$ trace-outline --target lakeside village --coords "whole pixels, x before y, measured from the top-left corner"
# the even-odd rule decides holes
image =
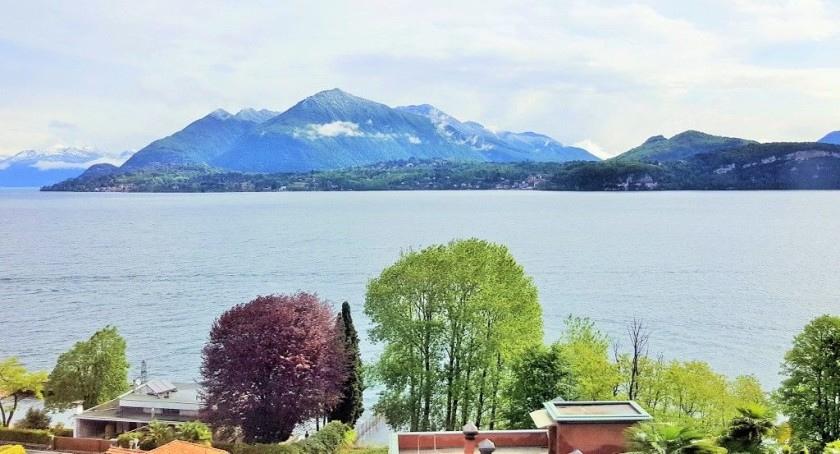
[[[542,312],[533,283],[503,245],[470,238],[408,252],[368,283],[363,313],[371,320],[370,339],[384,348],[375,363],[362,366],[350,305],[345,302],[337,315],[332,305],[311,293],[262,296],[231,308],[216,318],[203,351],[199,383],[177,383],[142,372],[139,379],[129,383],[125,341],[114,326],[106,326],[59,356],[52,372],[28,371],[17,358],[0,358],[1,454],[47,451],[82,453],[116,453],[355,454],[413,453],[608,454],[627,452],[656,454],[805,453],[840,454],[840,317],[826,314],[811,321],[793,340],[780,369],[785,378],[778,389],[767,393],[753,376],[725,377],[700,360],[663,360],[661,352],[649,352],[647,341],[657,333],[639,319],[628,324],[626,339],[611,339],[586,318],[568,317],[560,340],[548,346],[543,340]],[[52,425],[48,410],[77,408],[71,427]],[[46,410],[30,409],[22,416],[15,413],[20,400],[31,397],[42,399]],[[366,385],[380,389],[377,404],[364,410],[361,397]],[[393,431],[388,440],[376,440],[372,433]]]

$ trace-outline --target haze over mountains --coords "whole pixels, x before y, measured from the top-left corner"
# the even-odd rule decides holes
[[[4,159],[0,157],[0,187],[27,187],[42,186],[78,176],[86,169],[97,164],[121,165],[131,156],[132,152],[110,153],[87,146],[80,147],[61,145],[57,145],[43,150],[26,150]]]

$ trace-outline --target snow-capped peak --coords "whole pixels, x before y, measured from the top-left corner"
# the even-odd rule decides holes
[[[223,109],[216,109],[207,116],[209,116],[222,120],[226,120],[232,117],[233,115]]]
[[[252,108],[247,108],[239,111],[234,117],[241,120],[250,121],[256,123],[261,123],[280,114],[277,112],[266,109],[257,110]]]

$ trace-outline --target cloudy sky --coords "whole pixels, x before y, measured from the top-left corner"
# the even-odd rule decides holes
[[[765,141],[814,141],[840,125],[840,2],[809,0],[782,1],[736,0],[607,2],[587,1],[307,1],[239,0],[165,1],[0,0],[0,155],[59,144],[85,144],[112,151],[139,149],[219,107],[233,112],[248,106],[282,111],[317,91],[338,87],[355,95],[392,105],[429,103],[462,120],[474,120],[498,129],[542,132],[568,144],[578,144],[603,155],[616,155],[659,133],[667,137],[688,129]]]

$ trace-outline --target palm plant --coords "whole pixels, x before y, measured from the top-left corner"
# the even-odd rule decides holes
[[[764,407],[757,405],[749,405],[738,408],[739,416],[735,417],[730,423],[728,427],[727,432],[721,439],[721,445],[725,447],[731,452],[758,453],[765,438],[773,435],[776,431],[776,426],[773,420],[773,415]]]
[[[726,449],[719,447],[705,437],[703,433],[685,426],[667,423],[642,423],[627,429],[628,446],[630,450],[627,454],[726,454]]]

